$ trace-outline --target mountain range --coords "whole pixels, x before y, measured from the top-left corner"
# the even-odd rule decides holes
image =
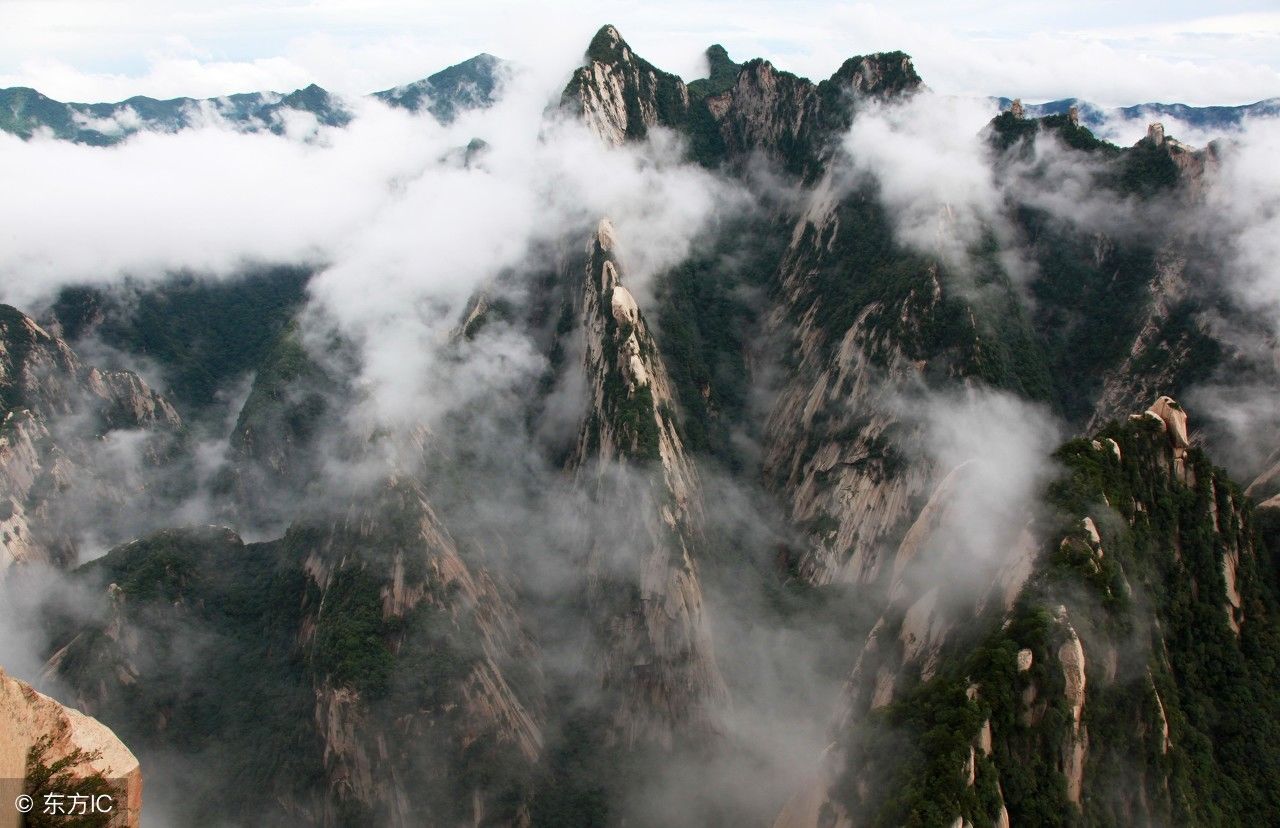
[[[293,111],[312,114],[319,124],[338,127],[348,122],[352,114],[340,99],[316,84],[285,94],[273,92],[242,93],[207,99],[180,98],[161,100],[140,96],[116,103],[62,103],[24,86],[0,89],[0,129],[25,139],[42,129],[59,138],[96,146],[111,145],[138,131],[170,132],[220,119],[247,131],[269,130],[277,133],[284,130],[283,112]],[[370,97],[413,112],[425,109],[443,121],[451,120],[458,110],[492,104],[496,90],[512,67],[490,54],[481,54],[420,80],[374,93]],[[1063,115],[1076,106],[1082,123],[1095,132],[1114,120],[1126,121],[1170,119],[1204,131],[1225,133],[1238,130],[1246,119],[1280,116],[1280,97],[1237,106],[1191,106],[1184,104],[1146,103],[1108,109],[1073,97],[1024,106],[1028,117]],[[732,64],[722,46],[708,49],[709,77],[693,82],[696,93],[732,82]],[[1009,109],[1014,99],[996,96],[990,99],[1001,110]]]
[[[1250,104],[1231,106],[1191,106],[1184,104],[1145,103],[1124,107],[1107,108],[1075,98],[1067,98],[1024,106],[1028,117],[1042,117],[1050,115],[1066,115],[1073,106],[1077,109],[1080,120],[1084,125],[1095,131],[1114,121],[1151,121],[1172,120],[1184,125],[1209,132],[1228,133],[1237,131],[1247,119],[1273,118],[1280,114],[1280,98],[1271,98]],[[1002,111],[1012,105],[1013,99],[1000,97],[993,99]]]
[[[43,129],[58,138],[95,146],[112,145],[139,131],[173,132],[219,119],[241,130],[283,132],[287,126],[284,118],[290,113],[307,113],[320,125],[342,126],[352,118],[349,109],[338,97],[313,84],[286,94],[271,92],[243,93],[208,99],[178,98],[163,100],[140,96],[116,103],[66,103],[55,101],[28,87],[14,87],[0,90],[0,129],[26,139]],[[375,93],[370,97],[412,112],[427,111],[442,121],[451,120],[459,109],[488,105],[505,72],[503,61],[483,53],[421,80]]]
[[[486,187],[513,171],[502,148],[458,132],[432,196],[452,199],[443,236],[383,214],[364,237],[386,245],[364,270],[329,260],[259,262],[217,279],[191,272],[63,285],[26,309],[0,305],[0,499],[6,628],[30,646],[43,692],[106,725],[142,766],[149,818],[176,824],[928,826],[1278,824],[1280,809],[1280,434],[1269,420],[1244,439],[1235,427],[1278,387],[1272,308],[1256,304],[1269,213],[1249,202],[1243,138],[1189,147],[1153,123],[1144,139],[1123,148],[1096,137],[1087,105],[1007,106],[975,135],[961,132],[902,51],[852,57],[817,82],[710,47],[707,77],[687,82],[638,56],[615,27],[603,26],[537,125],[536,149],[566,147],[563,168],[536,154],[532,230],[516,245],[499,228],[520,197]],[[282,107],[342,129],[348,110],[314,86],[290,95],[79,106],[8,89],[6,130],[106,145],[147,124],[179,130],[209,106],[248,129],[284,130]],[[501,62],[484,56],[377,97],[448,122],[461,108],[501,108]],[[1241,110],[1175,110],[1183,123],[1246,124]],[[483,194],[478,227],[447,223],[470,191]]]

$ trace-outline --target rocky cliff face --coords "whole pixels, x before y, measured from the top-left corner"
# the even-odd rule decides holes
[[[519,823],[528,819],[525,786],[542,749],[543,702],[534,649],[503,589],[474,559],[469,563],[434,511],[423,488],[409,478],[389,481],[369,504],[354,505],[342,516],[291,530],[284,543],[299,558],[306,577],[298,642],[312,670],[315,696],[314,722],[321,738],[327,791],[323,823],[341,824],[362,811],[382,824],[411,825],[448,795],[455,798],[456,814],[437,814],[443,821],[457,818],[472,824]],[[352,624],[364,624],[365,640],[351,640]],[[420,684],[418,670],[434,667],[430,684]]]
[[[108,580],[97,606],[91,602],[56,625],[65,632],[46,669],[50,679],[66,685],[81,706],[118,723],[130,740],[147,748],[170,743],[176,751],[169,766],[158,769],[155,782],[165,791],[178,791],[186,763],[200,759],[209,781],[189,791],[187,802],[166,801],[164,807],[197,816],[217,813],[272,824],[417,824],[423,812],[450,823],[515,824],[527,823],[531,776],[542,750],[543,690],[536,649],[512,608],[510,592],[476,561],[480,549],[463,550],[436,516],[420,484],[401,478],[339,514],[302,520],[279,542],[246,546],[231,530],[212,528],[163,533],[115,549],[83,573],[86,590]],[[271,698],[271,712],[246,731],[236,721],[237,698],[252,706]],[[223,788],[244,773],[265,774],[268,781],[248,789]],[[211,709],[188,695],[193,686],[220,699]]]
[[[1065,475],[1048,490],[1059,516],[1033,532],[1045,542],[1032,545],[1017,581],[995,580],[1011,589],[999,599],[949,583],[918,585],[894,602],[876,625],[851,676],[848,703],[882,711],[869,716],[854,709],[839,726],[848,730],[828,763],[828,774],[788,806],[783,825],[820,825],[825,817],[880,825],[915,819],[1010,824],[1059,819],[1062,813],[1107,821],[1155,823],[1204,819],[1204,799],[1193,791],[1262,747],[1263,734],[1235,732],[1229,718],[1242,716],[1269,733],[1276,723],[1270,702],[1234,695],[1272,680],[1265,664],[1247,668],[1222,688],[1214,683],[1246,662],[1248,649],[1275,636],[1278,624],[1270,588],[1255,578],[1261,561],[1250,509],[1235,486],[1189,442],[1186,413],[1165,396],[1146,412],[1105,428],[1099,439],[1072,441],[1056,453]],[[920,748],[895,771],[886,771],[884,748],[902,739],[914,740],[949,716],[959,717],[951,740]],[[944,482],[902,543],[912,547],[948,496]],[[918,796],[894,797],[885,789],[912,785],[911,779],[929,780]],[[1237,797],[1227,806],[1242,814],[1262,804]],[[1203,704],[1226,704],[1234,713],[1208,713]],[[936,776],[950,765],[955,782]],[[1210,748],[1204,737],[1232,742]],[[1188,658],[1187,649],[1203,647],[1201,656]],[[901,680],[903,668],[912,669],[912,681]]]
[[[586,52],[587,64],[575,72],[563,95],[564,106],[583,120],[606,143],[617,146],[629,139],[642,139],[656,126],[672,128],[683,125],[688,116],[690,102],[687,88],[681,78],[662,71],[635,55],[613,26],[605,26],[594,37]]]
[[[181,420],[172,406],[136,375],[128,372],[106,372],[84,365],[66,343],[11,307],[0,306],[0,408],[4,419],[0,431],[0,509],[4,548],[2,559],[4,569],[16,562],[41,562],[63,566],[75,563],[80,532],[93,529],[94,510],[114,510],[142,492],[135,485],[102,467],[103,442],[113,435],[141,437],[139,463],[158,465],[181,428]]]
[[[737,67],[736,79],[724,91],[707,96],[702,102],[711,120],[692,120],[693,129],[712,127],[714,137],[695,135],[695,149],[703,150],[703,157],[740,162],[757,152],[765,155],[789,172],[812,176],[822,173],[821,164],[830,160],[838,138],[849,125],[858,107],[868,101],[884,101],[912,94],[923,86],[909,58],[901,53],[887,53],[851,58],[830,78],[817,83],[778,69],[766,60],[756,59]]]
[[[897,52],[851,58],[829,79],[816,84],[758,59],[740,65],[732,62],[721,46],[708,49],[710,77],[687,86],[680,78],[660,70],[634,54],[615,27],[605,26],[595,35],[586,54],[587,64],[575,72],[563,95],[563,105],[610,145],[643,139],[658,125],[687,135],[693,155],[704,164],[741,163],[754,153],[763,153],[792,173],[813,173],[816,159],[829,155],[834,139],[848,126],[861,100],[885,100],[914,92],[923,86],[907,55]]]
[[[603,220],[590,240],[582,282],[580,321],[585,341],[584,364],[589,392],[588,411],[571,464],[578,480],[596,501],[609,504],[616,525],[593,531],[588,556],[592,611],[601,627],[602,681],[607,693],[617,697],[613,720],[624,743],[655,742],[669,746],[677,736],[687,740],[712,728],[709,705],[723,700],[725,689],[715,663],[699,579],[697,555],[703,543],[703,509],[697,471],[685,451],[676,423],[676,405],[671,382],[640,307],[623,282],[623,266],[617,257],[611,224]]]
[[[26,778],[28,752],[42,740],[48,740],[41,760],[47,767],[78,756],[83,758],[65,768],[67,784],[73,787],[77,781],[99,776],[113,786],[109,826],[134,828],[141,824],[142,796],[142,773],[138,760],[113,732],[97,720],[59,703],[0,671],[0,776],[8,782]],[[7,805],[5,824],[17,827],[25,822]],[[23,787],[6,784],[5,793],[9,801],[24,791]],[[42,810],[45,802],[36,801],[36,808]]]

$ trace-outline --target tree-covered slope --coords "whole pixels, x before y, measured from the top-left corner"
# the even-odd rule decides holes
[[[1272,554],[1240,489],[1198,449],[1186,447],[1185,415],[1166,398],[1148,413],[1105,427],[1091,439],[1069,441],[1054,454],[1061,472],[1046,490],[1045,543],[1037,553],[1034,571],[1010,612],[978,614],[953,636],[931,678],[903,690],[845,734],[846,764],[834,787],[834,799],[862,824],[935,826],[959,817],[975,825],[1269,824],[1277,819],[1275,742],[1280,724],[1274,653],[1280,629]]]

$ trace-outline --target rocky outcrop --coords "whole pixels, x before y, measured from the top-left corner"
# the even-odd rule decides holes
[[[1030,525],[1008,538],[1008,548],[985,561],[973,560],[958,568],[951,549],[953,534],[967,506],[958,493],[971,484],[972,460],[956,468],[941,481],[897,547],[888,578],[888,603],[861,650],[846,684],[846,706],[840,720],[851,721],[894,700],[896,686],[928,681],[935,673],[944,648],[951,634],[975,618],[992,611],[1007,614],[1032,572],[1038,546],[1035,531]],[[968,570],[969,581],[955,576],[939,579],[935,573],[946,567]]]
[[[1153,147],[1165,153],[1177,168],[1179,180],[1183,186],[1182,195],[1189,200],[1197,198],[1203,194],[1206,181],[1206,174],[1210,174],[1217,168],[1218,162],[1217,143],[1211,143],[1205,149],[1197,149],[1166,135],[1164,124],[1157,122],[1149,124],[1147,134],[1139,143]]]
[[[675,128],[683,125],[688,116],[690,101],[688,90],[680,78],[660,70],[633,53],[616,28],[606,25],[593,38],[586,54],[587,64],[575,72],[562,96],[562,105],[583,120],[591,130],[607,144],[618,146],[628,139],[642,139],[656,126]]]
[[[112,817],[109,824],[115,828],[134,828],[141,824],[142,794],[142,772],[138,761],[131,751],[101,722],[63,705],[0,670],[0,776],[6,780],[21,780],[26,776],[28,751],[43,737],[51,740],[42,761],[48,766],[80,750],[86,758],[66,769],[71,779],[78,780],[99,775],[115,788],[111,808]],[[22,790],[5,788],[4,825],[20,826],[22,821],[9,804]]]
[[[706,99],[705,104],[715,125],[723,152],[729,156],[744,158],[755,150],[785,163],[797,154],[807,153],[814,138],[820,101],[816,85],[806,79],[778,70],[768,61],[757,59],[742,65],[732,86],[724,92]]]
[[[1198,328],[1179,330],[1171,336],[1168,329],[1172,318],[1182,310],[1190,289],[1186,257],[1170,246],[1155,258],[1153,275],[1147,285],[1145,308],[1140,325],[1126,355],[1115,368],[1107,372],[1091,418],[1085,428],[1087,432],[1096,431],[1109,421],[1126,415],[1161,392],[1178,384],[1186,372],[1196,368],[1194,357]]]
[[[1063,619],[1066,639],[1058,649],[1058,659],[1062,669],[1064,682],[1064,696],[1071,716],[1070,731],[1063,745],[1062,769],[1067,782],[1067,800],[1080,805],[1084,778],[1084,771],[1088,750],[1088,733],[1083,724],[1083,712],[1086,700],[1086,679],[1084,650],[1079,637],[1073,627]]]
[[[40,562],[66,566],[76,561],[79,535],[84,531],[107,534],[102,517],[125,506],[130,497],[142,495],[139,487],[100,463],[105,437],[113,432],[140,432],[144,439],[136,445],[143,465],[159,465],[183,425],[175,409],[135,374],[119,371],[106,372],[84,365],[65,342],[13,308],[0,305],[0,489],[1,572],[15,562]]]
[[[586,54],[587,64],[576,71],[562,95],[562,107],[579,117],[608,145],[643,139],[657,126],[687,134],[695,157],[704,163],[741,162],[760,152],[791,173],[815,173],[819,159],[829,156],[861,100],[884,100],[916,91],[922,84],[908,56],[899,52],[852,57],[829,79],[816,83],[777,69],[769,62],[758,58],[741,65],[732,62],[721,46],[707,49],[710,77],[690,84],[636,56],[615,27],[606,25],[594,37]]]
[[[508,598],[490,574],[467,559],[434,510],[423,487],[415,479],[391,478],[369,501],[352,505],[344,515],[293,529],[285,541],[299,557],[310,585],[304,599],[300,643],[315,669],[315,724],[323,745],[323,766],[327,779],[326,824],[334,824],[355,805],[389,825],[412,825],[426,806],[418,780],[402,774],[405,767],[419,767],[441,786],[434,795],[456,795],[460,814],[476,825],[495,814],[511,818],[527,804],[512,801],[511,778],[472,782],[461,764],[468,748],[530,772],[542,751],[543,690],[537,682],[536,653]],[[365,657],[365,653],[334,652],[335,647],[351,645],[333,637],[352,614],[378,620],[379,642],[363,645],[384,653],[387,666],[419,701],[410,707],[384,702],[385,686],[343,669],[344,659]],[[412,659],[425,657],[454,667],[433,673],[430,688],[410,690],[419,682]],[[536,681],[517,687],[506,677],[513,664]]]
[[[1187,448],[1190,443],[1187,425],[1187,415],[1178,403],[1168,396],[1161,396],[1156,401],[1146,412],[1160,420],[1168,433],[1174,458],[1178,460],[1185,460]]]
[[[696,559],[703,538],[703,507],[697,470],[686,453],[674,419],[676,402],[671,382],[640,307],[625,286],[610,222],[602,220],[589,241],[578,311],[585,342],[583,357],[589,397],[587,411],[571,463],[576,479],[597,505],[607,505],[613,526],[594,529],[587,552],[592,613],[600,630],[601,682],[610,699],[615,732],[625,745],[647,742],[670,746],[679,732],[685,738],[714,729],[712,710],[727,694],[715,662]]]
[[[1167,436],[1169,447],[1169,466],[1173,474],[1180,480],[1186,481],[1187,477],[1186,461],[1188,448],[1190,444],[1186,414],[1178,403],[1168,396],[1161,396],[1141,416],[1152,418],[1160,424],[1160,428]]]
[[[913,427],[903,428],[898,395],[920,376],[923,366],[910,357],[900,341],[940,299],[941,287],[934,272],[930,293],[912,292],[891,306],[876,302],[858,312],[851,327],[838,333],[838,346],[831,348],[817,316],[830,298],[812,295],[804,277],[810,257],[823,252],[808,247],[826,230],[799,231],[799,238],[785,266],[785,285],[799,319],[793,334],[801,361],[776,398],[766,426],[765,478],[782,493],[798,526],[811,527],[813,542],[795,568],[804,579],[820,584],[840,580],[863,584],[877,580],[883,567],[883,543],[911,519],[914,502],[927,491],[933,471],[921,462],[905,462],[897,440],[910,440]],[[890,317],[901,321],[892,331],[876,324]],[[781,312],[773,320],[780,329],[788,323]],[[819,227],[835,217],[814,218]]]
[[[758,58],[741,65],[734,83],[728,89],[705,99],[705,106],[718,137],[717,154],[742,161],[754,153],[762,153],[790,172],[816,176],[820,162],[829,161],[839,138],[852,122],[853,114],[865,101],[881,101],[909,94],[922,87],[909,57],[901,53],[884,53],[851,58],[830,78],[819,83],[776,69],[770,62]]]

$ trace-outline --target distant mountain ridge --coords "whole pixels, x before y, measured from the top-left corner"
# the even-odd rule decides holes
[[[173,132],[201,124],[211,118],[222,118],[242,126],[247,131],[286,132],[286,110],[311,113],[322,126],[344,126],[352,117],[341,98],[315,84],[287,93],[264,91],[205,98],[181,97],[163,100],[139,95],[114,103],[61,102],[28,87],[0,88],[0,130],[28,139],[43,127],[58,138],[95,146],[110,146],[139,131]],[[485,52],[419,80],[368,94],[389,105],[415,112],[425,109],[445,124],[465,110],[490,106],[510,63]],[[1235,131],[1249,118],[1280,116],[1280,95],[1248,104],[1232,106],[1195,106],[1179,103],[1143,103],[1125,107],[1105,107],[1074,97],[1023,105],[1027,118],[1066,114],[1075,105],[1082,124],[1095,131],[1114,120],[1133,121],[1171,119],[1199,129]],[[696,98],[724,91],[740,69],[718,44],[707,51],[712,70],[710,78],[692,81],[689,90]],[[1002,110],[1009,108],[1014,99],[996,95],[989,99]]]
[[[1180,103],[1144,103],[1126,107],[1105,108],[1084,100],[1072,97],[1036,104],[1023,104],[1026,117],[1034,118],[1067,114],[1071,107],[1077,107],[1081,123],[1095,131],[1112,120],[1149,120],[1174,119],[1184,124],[1201,129],[1233,131],[1240,128],[1246,119],[1258,117],[1274,117],[1280,114],[1280,97],[1274,97],[1248,104],[1233,106],[1192,106]],[[1000,97],[991,99],[1003,110],[1011,106],[1014,99]]]
[[[27,87],[0,88],[0,130],[28,139],[41,129],[49,129],[57,138],[95,146],[110,146],[139,131],[175,132],[217,118],[229,120],[247,131],[285,132],[289,110],[313,114],[320,125],[341,126],[351,121],[351,113],[341,98],[314,84],[290,93],[256,92],[201,99],[186,97],[161,100],[139,95],[116,103],[59,102]],[[390,105],[416,112],[426,110],[445,123],[463,111],[491,104],[509,64],[490,54],[481,54],[415,82],[374,93],[370,96]]]

